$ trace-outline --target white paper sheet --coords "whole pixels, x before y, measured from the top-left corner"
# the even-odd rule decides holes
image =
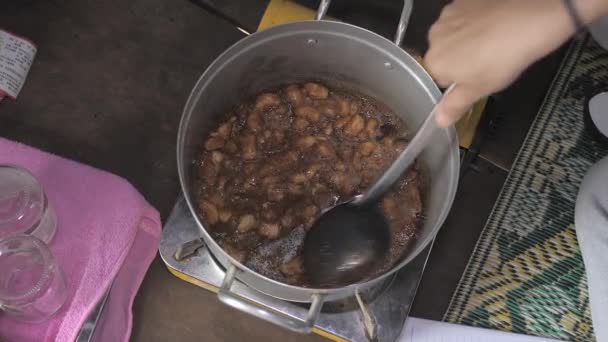
[[[489,341],[494,342],[551,342],[555,340],[503,332],[499,331],[465,326],[442,322],[426,320],[412,317],[409,317],[398,341],[401,342],[485,342]]]

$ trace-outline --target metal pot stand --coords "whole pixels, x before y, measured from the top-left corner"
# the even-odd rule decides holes
[[[356,296],[337,301],[323,303],[312,330],[315,333],[336,341],[366,341],[370,340],[383,341],[394,341],[398,338],[410,309],[431,248],[430,245],[415,259],[386,282],[359,294],[360,302]],[[240,301],[251,303],[252,308],[263,308],[258,312],[247,312],[258,317],[268,312],[290,318],[297,322],[305,321],[316,308],[311,309],[311,304],[289,302],[265,295],[226,275],[226,271],[212,256],[202,242],[199,230],[183,198],[179,197],[164,227],[159,249],[160,254],[170,272],[180,279],[219,294],[226,279],[230,278],[231,295],[236,296]]]

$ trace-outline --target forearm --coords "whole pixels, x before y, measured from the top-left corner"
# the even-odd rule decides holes
[[[590,24],[597,19],[604,16],[608,16],[608,0],[573,0],[575,8],[578,12],[585,25]]]
[[[437,117],[439,123],[445,126],[454,122],[463,115],[472,104],[482,97],[505,88],[511,83],[532,63],[559,47],[577,32],[583,26],[587,26],[600,17],[608,15],[608,0],[460,0],[453,2],[444,8],[440,17],[430,30],[429,37],[430,48],[425,56],[424,62],[427,69],[436,81],[441,85],[459,84],[453,91],[442,99]]]
[[[530,12],[537,14],[527,18],[534,20],[527,23],[532,24],[528,28],[530,34],[528,39],[520,44],[519,54],[520,62],[527,65],[541,58],[557,48],[575,34],[581,29],[580,25],[587,26],[601,17],[608,16],[608,0],[535,0],[528,3]],[[571,1],[573,6],[574,14],[570,13],[568,6],[564,1]],[[577,23],[573,15],[578,16],[580,23]],[[526,25],[525,21],[520,23],[520,25]]]

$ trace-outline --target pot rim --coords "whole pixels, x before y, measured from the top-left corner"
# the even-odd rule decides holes
[[[330,33],[356,39],[371,47],[376,47],[380,44],[389,44],[385,48],[390,48],[389,54],[398,56],[399,63],[415,78],[425,87],[435,105],[441,93],[429,74],[409,53],[389,40],[371,31],[361,27],[343,22],[307,20],[280,24],[252,34],[239,40],[223,52],[210,64],[199,78],[189,95],[183,110],[178,132],[177,147],[177,163],[180,186],[190,212],[194,217],[196,223],[206,242],[221,251],[226,259],[240,270],[251,273],[267,282],[297,291],[306,291],[318,294],[330,295],[347,290],[354,291],[358,288],[369,286],[388,277],[393,275],[416,257],[431,243],[442,226],[452,206],[455,195],[459,177],[458,139],[453,126],[444,130],[448,137],[448,148],[452,150],[447,157],[455,160],[447,166],[455,169],[451,172],[456,176],[446,194],[449,205],[445,206],[439,215],[438,223],[422,243],[414,250],[410,251],[406,257],[388,271],[374,278],[340,287],[330,288],[317,288],[297,286],[284,283],[265,276],[240,263],[226,252],[211,236],[203,224],[189,195],[191,191],[186,183],[184,166],[191,164],[184,162],[185,132],[187,128],[201,94],[201,89],[207,87],[221,69],[221,65],[228,63],[253,47],[263,43],[269,39],[274,39],[293,32],[292,28],[304,32],[308,31]],[[344,27],[355,31],[358,35],[345,34],[331,28]],[[404,59],[414,63],[415,70],[405,64]],[[368,34],[369,38],[364,38],[360,36]],[[370,39],[380,39],[377,43]],[[422,78],[426,78],[429,82],[424,82]]]

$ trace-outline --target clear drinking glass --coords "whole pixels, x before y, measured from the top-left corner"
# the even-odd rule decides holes
[[[64,278],[52,254],[44,242],[32,235],[17,235],[0,239],[0,309],[19,320],[35,323],[47,320],[60,310],[67,298],[67,292]]]
[[[56,215],[45,194],[41,185],[35,177],[27,170],[17,166],[9,165],[0,165],[0,238],[7,236],[18,234],[28,234],[36,236],[46,243],[50,243],[56,232],[57,220]]]

